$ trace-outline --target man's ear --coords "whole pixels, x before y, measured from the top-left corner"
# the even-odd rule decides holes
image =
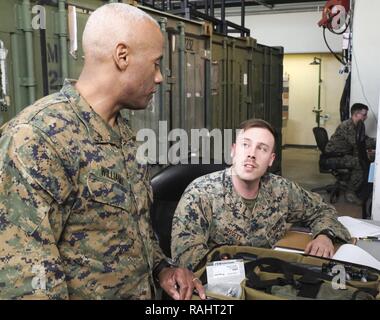
[[[271,157],[269,164],[269,167],[271,167],[275,159],[275,153],[273,153],[272,152]]]
[[[236,145],[234,142],[231,147],[231,155],[230,153],[231,157],[232,159],[235,155],[236,149]]]
[[[114,51],[113,56],[114,61],[119,70],[123,71],[127,68],[129,60],[129,48],[126,43],[120,42],[122,43],[118,43]]]

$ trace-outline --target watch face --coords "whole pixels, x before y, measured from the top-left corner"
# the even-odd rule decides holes
[[[335,238],[335,236],[334,231],[333,233],[330,229],[328,232],[328,233],[331,237]]]
[[[320,234],[326,235],[326,236],[330,238],[330,240],[334,240],[335,239],[335,235],[334,232],[333,232],[330,230],[323,230]]]
[[[167,263],[171,266],[176,267],[178,266],[176,262],[174,262],[176,261],[170,258],[167,258],[165,259]]]

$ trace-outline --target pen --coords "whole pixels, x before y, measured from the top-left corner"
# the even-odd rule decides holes
[[[380,239],[377,237],[371,236],[367,236],[369,237],[365,237],[359,238],[359,240],[374,241],[380,241]]]

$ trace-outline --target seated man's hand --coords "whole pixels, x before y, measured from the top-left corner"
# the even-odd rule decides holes
[[[307,254],[321,257],[330,258],[334,255],[334,251],[335,251],[333,243],[326,235],[318,235],[316,238],[308,243],[305,250],[305,254]]]
[[[185,268],[164,268],[160,273],[158,277],[161,288],[165,290],[173,299],[178,300],[187,300],[191,299],[193,293],[194,287],[197,291],[201,299],[206,299],[205,291],[201,282],[191,271]]]

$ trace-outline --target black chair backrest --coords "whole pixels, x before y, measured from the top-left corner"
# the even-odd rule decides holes
[[[356,143],[358,144],[365,142],[366,133],[365,130],[365,125],[363,121],[361,120],[359,120],[356,125]]]
[[[329,140],[328,135],[328,134],[325,128],[321,127],[314,127],[313,129],[313,133],[319,150],[323,153],[325,152],[325,148]]]
[[[367,173],[370,162],[367,154],[366,143],[366,135],[364,122],[360,119],[356,125],[356,144],[358,151],[358,155],[360,163],[365,172]]]
[[[171,239],[172,219],[177,205],[186,187],[195,179],[206,174],[225,169],[228,166],[225,164],[180,164],[176,165],[170,165],[154,176],[151,180],[152,190],[153,188],[154,201],[150,212],[152,225],[154,231],[165,254],[170,258],[170,247]]]
[[[370,164],[370,160],[367,153],[366,142],[366,135],[364,122],[360,119],[356,125],[356,146],[357,146],[359,162],[362,168],[363,172],[363,182],[359,189],[358,196],[363,200],[362,211],[362,218],[366,219],[371,216],[372,208],[367,207],[368,199],[372,198],[372,192],[373,188],[372,184],[368,183],[368,179]]]

